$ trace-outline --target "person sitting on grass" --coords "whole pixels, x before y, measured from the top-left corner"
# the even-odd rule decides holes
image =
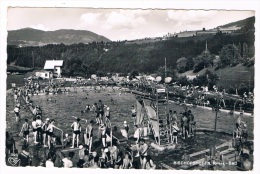
[[[77,148],[79,144],[79,138],[81,130],[81,126],[79,122],[80,122],[80,118],[77,118],[75,122],[71,125],[71,128],[73,128],[73,135],[72,146],[69,148],[74,148],[75,140],[76,137]]]

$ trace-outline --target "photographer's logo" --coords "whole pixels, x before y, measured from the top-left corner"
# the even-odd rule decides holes
[[[18,157],[12,157],[12,156],[8,158],[8,162],[12,165],[14,166],[18,163],[20,159],[16,158]]]

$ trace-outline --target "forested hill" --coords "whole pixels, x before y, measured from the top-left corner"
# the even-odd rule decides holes
[[[67,45],[69,44],[82,43],[99,42],[103,41],[104,42],[109,42],[110,40],[103,36],[101,36],[92,32],[84,30],[69,30],[65,29],[53,31],[45,31],[29,28],[25,28],[23,29],[8,31],[8,36],[7,41],[8,45],[30,46],[40,46],[54,43],[58,44],[62,43]]]
[[[252,65],[254,61],[255,48],[254,47],[255,38],[254,31],[254,22],[255,18],[253,17],[247,19],[226,25],[225,27],[234,26],[238,25],[242,27],[239,32],[230,33],[226,34],[221,32],[215,34],[181,38],[175,37],[165,40],[161,40],[154,42],[148,42],[140,44],[133,43],[131,44],[126,44],[126,41],[116,42],[105,42],[107,39],[87,31],[87,33],[93,37],[102,39],[97,41],[86,44],[78,42],[85,38],[80,36],[87,34],[84,30],[76,37],[69,36],[68,32],[74,33],[74,31],[62,30],[55,32],[63,33],[61,37],[57,37],[62,41],[69,41],[74,44],[68,45],[63,43],[56,44],[56,41],[51,44],[40,46],[22,47],[15,45],[8,45],[7,51],[8,55],[7,63],[13,65],[28,67],[43,68],[46,60],[59,59],[64,60],[64,65],[63,69],[64,75],[82,75],[96,73],[111,73],[115,72],[124,73],[129,73],[134,69],[144,73],[153,73],[157,71],[160,66],[164,66],[164,59],[167,58],[167,68],[176,69],[181,73],[190,70],[197,72],[206,67],[210,67],[223,68],[227,66],[235,66],[238,64]],[[19,41],[28,35],[36,41],[43,39],[47,42],[50,37],[45,37],[46,31],[32,30],[39,34],[33,34],[28,31],[33,29],[26,29],[24,33],[17,36]],[[8,38],[12,38],[14,33],[10,32]],[[206,41],[208,51],[205,53]]]
[[[12,63],[19,66],[32,67],[32,59],[35,63],[34,66],[42,68],[44,65],[45,60],[54,59],[63,59],[65,64],[64,70],[70,73],[80,73],[84,74],[95,73],[98,71],[109,72],[120,72],[125,73],[129,72],[133,69],[137,69],[141,72],[153,72],[157,70],[159,66],[164,66],[164,58],[167,58],[167,63],[169,67],[176,67],[176,62],[179,58],[184,57],[192,59],[203,52],[205,49],[205,40],[194,41],[192,40],[188,40],[184,42],[178,42],[174,40],[167,40],[152,43],[142,44],[135,44],[125,45],[124,42],[111,42],[107,43],[101,42],[98,43],[94,42],[90,44],[78,44],[68,45],[60,44],[56,45],[52,44],[39,47],[25,47],[21,48],[13,46],[8,46],[8,63]],[[249,32],[237,35],[227,35],[219,34],[207,39],[208,50],[213,54],[218,55],[224,45],[230,44],[239,45],[243,45],[245,42],[248,46],[248,57],[254,56],[254,32]]]

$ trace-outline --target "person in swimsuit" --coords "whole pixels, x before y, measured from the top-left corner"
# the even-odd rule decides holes
[[[48,147],[46,144],[46,136],[48,139],[47,134],[47,130],[49,123],[49,118],[47,118],[45,122],[45,123],[42,124],[42,128],[43,142],[44,147]]]
[[[73,135],[72,146],[69,148],[74,148],[75,140],[76,137],[77,144],[77,148],[79,144],[79,137],[81,130],[81,126],[79,122],[80,122],[80,118],[77,118],[75,122],[71,125],[71,128],[73,128]]]
[[[127,153],[125,153],[125,156],[123,160],[123,164],[122,168],[124,169],[128,169],[132,168],[132,162],[129,158],[129,154]]]
[[[20,118],[20,104],[17,104],[14,109],[15,116],[16,118],[16,122],[19,122]]]
[[[134,106],[133,105],[131,109],[131,113],[133,120],[135,126],[136,116],[136,110]]]
[[[89,149],[89,152],[91,152],[92,142],[93,138],[92,140],[93,136],[93,127],[92,127],[94,122],[92,119],[89,124],[88,124],[86,128],[86,131],[85,136],[86,134],[85,140],[85,144],[88,145]]]
[[[98,114],[99,124],[102,124],[103,123],[104,109],[104,105],[100,99],[97,105],[97,109],[98,113],[96,114]]]
[[[20,133],[19,134],[20,136],[23,131],[23,137],[25,141],[26,139],[26,147],[28,147],[29,139],[29,128],[28,119],[25,119],[24,125],[23,123]]]
[[[40,142],[42,142],[43,137],[42,139],[43,136],[42,133],[42,123],[43,125],[41,118],[41,116],[37,115],[36,120],[37,134],[37,140]]]
[[[121,150],[118,154],[116,160],[115,158],[115,163],[114,168],[117,169],[121,168],[123,163],[122,155],[122,151]]]
[[[101,135],[103,148],[106,148],[107,144],[106,146],[106,128],[105,124],[101,124],[99,128],[101,132]]]
[[[145,169],[146,163],[147,161],[146,156],[147,158],[148,145],[146,144],[144,139],[140,139],[140,147],[136,150],[138,150],[140,155],[140,159],[141,169]]]
[[[177,136],[179,131],[179,129],[176,122],[174,122],[172,126],[172,134],[173,138],[172,139],[172,143],[174,143],[174,140],[176,144],[178,144],[177,140]]]
[[[106,118],[105,123],[109,123],[110,121],[110,110],[109,106],[105,106],[105,110],[106,108],[105,112],[105,116]]]
[[[34,143],[38,144],[36,143],[38,143],[37,140],[37,125],[36,118],[34,117],[32,122],[32,126],[34,138]]]
[[[56,129],[62,131],[62,130],[54,125],[55,121],[53,118],[50,122],[50,124],[49,124],[47,129],[48,141],[49,150],[51,147],[51,142],[53,135],[54,129]]]

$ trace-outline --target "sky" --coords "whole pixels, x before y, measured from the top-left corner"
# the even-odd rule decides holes
[[[28,27],[47,31],[51,31],[61,29],[65,29],[88,30],[100,35],[102,35],[113,41],[122,40],[131,40],[149,37],[160,37],[168,33],[172,33],[189,30],[199,30],[203,28],[210,29],[232,22],[250,17],[255,15],[254,11],[239,11],[195,10],[154,10],[148,9],[144,10],[138,9],[104,9],[82,8],[37,8],[9,8],[7,14],[7,30],[15,30]]]

